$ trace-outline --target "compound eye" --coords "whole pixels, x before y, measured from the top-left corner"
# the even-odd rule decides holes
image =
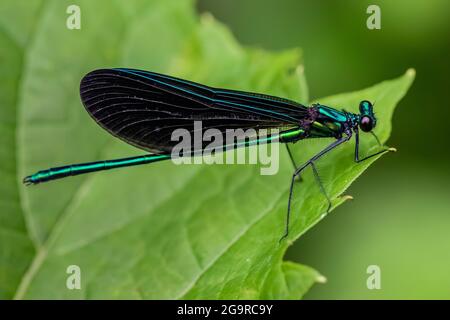
[[[370,132],[373,128],[373,123],[372,119],[368,116],[363,116],[360,121],[360,127],[362,131],[366,132]]]
[[[362,100],[364,101],[361,101],[359,107],[360,113],[365,114],[369,114],[373,112],[373,107],[372,103],[366,100]]]

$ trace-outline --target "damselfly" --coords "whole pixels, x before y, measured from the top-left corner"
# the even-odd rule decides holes
[[[82,80],[80,86],[81,99],[88,113],[99,125],[113,135],[132,145],[151,153],[142,156],[70,165],[43,170],[24,178],[24,184],[35,184],[85,173],[144,164],[170,159],[175,142],[170,139],[172,131],[178,128],[188,129],[192,133],[194,121],[202,121],[205,128],[215,128],[222,131],[239,128],[245,129],[282,128],[277,135],[262,139],[257,136],[242,143],[234,143],[234,148],[260,143],[269,143],[275,140],[285,144],[292,162],[295,168],[290,184],[285,232],[283,238],[288,235],[291,203],[295,181],[306,167],[310,166],[328,203],[327,212],[331,207],[331,201],[320,181],[315,162],[325,154],[348,140],[355,134],[355,146],[354,161],[360,162],[392,149],[386,148],[363,158],[359,158],[359,127],[362,131],[372,133],[380,144],[372,129],[377,125],[371,101],[360,101],[359,108],[360,113],[356,114],[319,104],[314,104],[308,107],[293,101],[272,96],[247,92],[214,88],[169,76],[151,72],[124,68],[95,70],[86,75]],[[335,138],[333,142],[300,166],[296,165],[288,144],[308,138]],[[192,150],[191,156],[195,156],[205,145],[201,145],[199,150]]]

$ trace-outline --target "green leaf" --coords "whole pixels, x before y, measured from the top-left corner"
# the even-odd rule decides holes
[[[20,191],[22,187],[17,179],[17,147],[16,143],[17,135],[16,127],[18,115],[16,105],[20,99],[21,83],[21,69],[24,59],[23,55],[28,38],[32,31],[35,20],[30,17],[39,9],[39,1],[28,4],[27,13],[16,15],[15,19],[20,25],[16,28],[12,27],[10,23],[13,4],[9,2],[1,2],[2,14],[0,18],[0,68],[1,77],[0,82],[0,179],[0,236],[0,299],[6,299],[12,297],[22,277],[35,253],[33,244],[28,235],[25,221],[24,212],[21,207],[21,198]],[[16,2],[15,9],[23,9],[25,2],[20,4]]]
[[[169,162],[66,179],[28,188],[18,185],[24,175],[51,166],[127,156],[142,153],[105,133],[87,115],[78,98],[78,80],[91,69],[117,66],[139,68],[168,73],[212,85],[279,95],[307,103],[308,97],[299,50],[292,50],[276,53],[240,46],[225,27],[208,15],[196,18],[191,1],[75,1],[81,7],[82,30],[65,29],[66,9],[73,1],[44,1],[41,7],[24,15],[28,20],[0,20],[4,36],[0,38],[3,52],[8,58],[21,53],[22,59],[3,67],[10,75],[2,87],[6,114],[0,118],[0,129],[9,143],[5,153],[1,153],[0,177],[9,195],[1,197],[0,287],[3,298],[68,298],[219,299],[226,298],[269,299],[300,298],[314,282],[321,282],[325,278],[311,268],[282,260],[288,244],[322,219],[326,205],[312,177],[307,175],[297,189],[289,239],[280,245],[278,241],[283,232],[289,182],[292,169],[285,151],[280,154],[280,170],[276,176],[262,176],[255,165],[196,165],[176,166]],[[411,72],[404,76],[358,92],[321,99],[322,103],[354,110],[362,99],[374,100],[379,121],[376,130],[382,140],[386,142],[391,129],[390,120],[395,106],[412,82]],[[351,143],[335,151],[320,162],[328,173],[322,177],[335,206],[346,200],[338,197],[376,158],[356,166],[352,160]],[[294,145],[299,162],[331,141],[309,143],[305,141]],[[70,264],[81,267],[81,290],[66,289],[67,268]],[[365,151],[375,144],[369,138],[363,137]],[[9,32],[27,28],[30,35]],[[15,2],[11,1],[6,4],[12,13]]]

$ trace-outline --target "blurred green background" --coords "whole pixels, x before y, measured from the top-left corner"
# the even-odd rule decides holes
[[[448,167],[450,152],[448,147],[449,91],[450,21],[448,17],[450,2],[446,0],[412,1],[366,1],[344,0],[339,1],[261,0],[201,0],[198,6],[199,12],[210,12],[218,19],[228,25],[240,42],[246,45],[275,50],[296,47],[303,48],[305,69],[312,99],[332,94],[356,90],[402,74],[409,67],[416,68],[417,76],[413,86],[397,108],[393,122],[393,133],[388,145],[397,147],[398,152],[385,157],[361,176],[348,191],[356,199],[340,207],[300,239],[290,250],[287,258],[312,266],[329,278],[326,284],[315,286],[305,298],[339,299],[350,298],[360,299],[423,298],[450,299],[450,171]],[[368,30],[366,26],[367,8],[372,3],[381,7],[381,30]],[[381,269],[381,290],[368,290],[366,286],[368,265],[378,265]]]

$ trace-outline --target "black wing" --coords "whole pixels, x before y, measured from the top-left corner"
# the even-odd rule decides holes
[[[156,73],[131,69],[101,69],[90,72],[82,80],[80,86],[80,93],[82,101],[87,111],[97,123],[113,135],[135,146],[151,152],[169,152],[179,141],[171,141],[172,131],[182,128],[194,133],[194,121],[202,121],[203,131],[213,127],[224,133],[226,129],[249,129],[293,127],[306,115],[306,107],[292,101],[271,96],[230,90],[212,88],[192,82]]]

